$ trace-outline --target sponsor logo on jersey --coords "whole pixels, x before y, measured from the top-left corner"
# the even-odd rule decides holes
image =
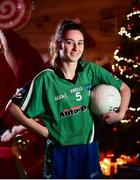
[[[70,92],[71,93],[75,93],[83,90],[83,87],[76,87],[78,88],[71,89]]]
[[[24,88],[20,88],[19,90],[18,88],[14,96],[14,97],[18,99],[21,99],[26,90]]]
[[[67,98],[67,96],[65,92],[64,94],[63,94],[56,96],[55,97],[55,101],[62,100],[60,99]]]
[[[60,118],[62,118],[68,116],[74,115],[80,113],[78,112],[83,112],[87,110],[88,108],[88,106],[84,106],[86,105],[82,106],[75,106],[71,108],[68,108],[64,109],[64,111],[60,113]]]

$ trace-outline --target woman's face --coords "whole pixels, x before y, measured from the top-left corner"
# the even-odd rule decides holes
[[[62,61],[73,62],[77,62],[82,55],[84,50],[84,38],[82,33],[78,30],[69,30],[67,31],[66,31],[60,44],[59,43],[59,47],[60,57],[64,60]]]

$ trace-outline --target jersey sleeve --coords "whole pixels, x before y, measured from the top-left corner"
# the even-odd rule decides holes
[[[25,99],[29,90],[31,83],[30,81],[29,83],[24,86],[23,88],[17,89],[16,93],[14,95],[11,99],[13,103],[17,105],[17,106],[21,108],[22,104],[23,102],[24,104],[24,99]]]
[[[40,114],[44,112],[44,107],[43,86],[43,78],[36,78],[34,79],[24,87],[18,91],[17,92],[12,98],[12,102],[16,104],[17,106],[21,108],[21,109],[28,117],[32,118],[42,115]]]
[[[92,66],[92,68],[94,72],[94,74],[96,78],[94,78],[95,84],[106,84],[111,85],[115,87],[116,87],[119,91],[122,84],[124,82],[116,76],[114,75],[110,72],[101,66],[96,64],[94,65],[96,66]]]

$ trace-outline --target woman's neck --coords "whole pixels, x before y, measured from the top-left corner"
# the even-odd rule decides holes
[[[75,76],[76,72],[77,65],[77,61],[76,63],[74,62],[70,62],[72,63],[64,63],[60,66],[62,67],[60,68],[63,73],[65,78],[68,79],[72,80]]]

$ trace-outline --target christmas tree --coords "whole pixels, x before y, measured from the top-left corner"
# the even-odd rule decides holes
[[[120,40],[119,45],[115,51],[114,54],[115,63],[112,65],[112,69],[113,73],[121,79],[131,88],[132,94],[130,104],[127,112],[124,119],[121,122],[122,133],[123,143],[124,141],[127,147],[128,148],[133,147],[135,152],[136,151],[140,148],[140,0],[134,0],[131,5],[126,14],[126,17],[123,23],[123,25],[118,33],[120,36]]]

